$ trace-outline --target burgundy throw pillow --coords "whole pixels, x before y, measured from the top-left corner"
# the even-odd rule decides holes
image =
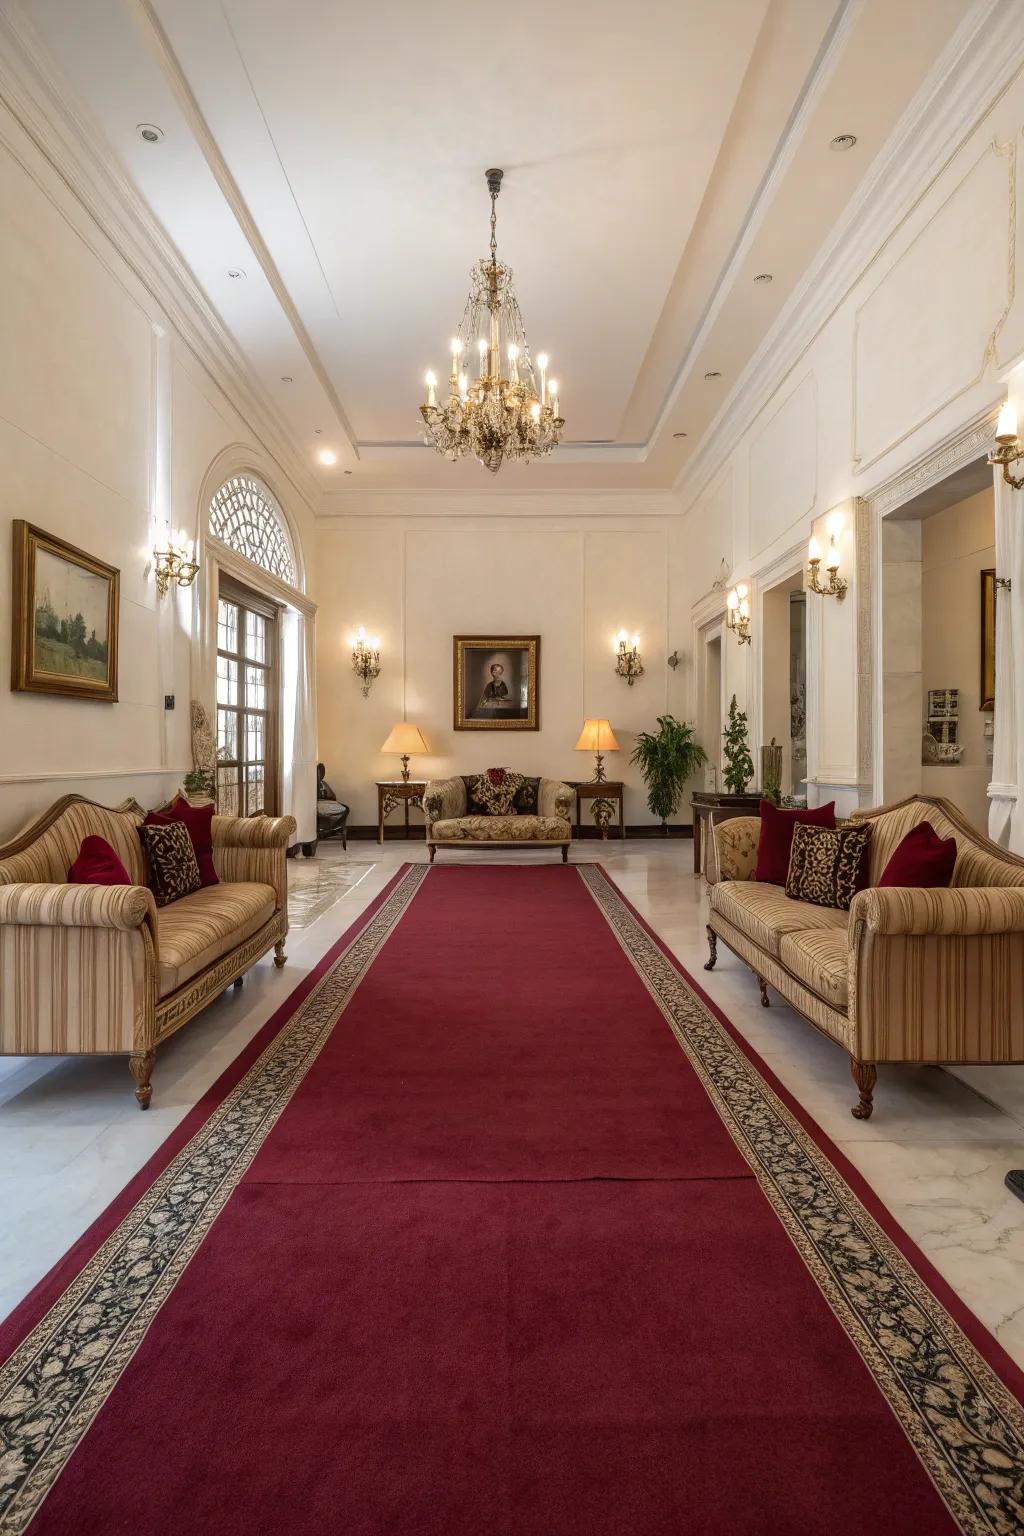
[[[114,848],[101,836],[89,835],[84,838],[77,856],[68,873],[69,883],[84,883],[102,885],[132,885],[133,881]]]
[[[957,855],[957,844],[955,838],[941,839],[927,820],[912,828],[893,852],[878,883],[879,887],[907,887],[934,888],[947,887],[951,884]]]
[[[755,877],[757,881],[785,886],[787,880],[794,827],[799,824],[835,829],[834,801],[815,809],[782,810],[763,798],[760,803],[760,830]]]
[[[156,825],[180,822],[184,824],[192,841],[200,874],[201,887],[207,887],[220,883],[214,866],[212,848],[212,820],[215,809],[213,805],[196,807],[177,796],[167,812],[150,811],[147,815],[145,825]]]

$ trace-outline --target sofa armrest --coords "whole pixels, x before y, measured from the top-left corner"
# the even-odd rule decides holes
[[[1024,973],[1024,887],[967,887],[954,889],[874,888],[859,893],[851,903],[849,937],[849,1015],[852,1051],[861,1061],[964,1062],[1024,1062],[1024,1011],[1019,1004]]]
[[[714,884],[724,880],[749,880],[754,878],[760,832],[760,821],[759,817],[741,816],[718,822],[707,822],[707,845],[703,862],[708,884]]]
[[[296,822],[292,816],[243,818],[237,817],[213,816],[212,833],[214,866],[220,879],[226,882],[257,882],[274,888],[277,910],[287,912],[287,846],[296,829]]]
[[[571,787],[563,782],[542,777],[539,782],[538,791],[538,814],[543,817],[555,817],[571,823],[574,793]]]
[[[423,794],[423,806],[428,838],[433,823],[439,820],[454,819],[465,815],[467,807],[466,785],[461,777],[455,776],[447,779],[428,782]]]
[[[851,905],[851,927],[860,920],[872,933],[890,935],[971,935],[1024,933],[1024,887],[900,888],[902,887],[870,888],[859,893]]]
[[[138,928],[149,918],[151,925],[155,916],[154,897],[146,887],[125,885],[107,886],[88,884],[13,883],[0,886],[0,924],[73,928],[100,928],[128,930]]]

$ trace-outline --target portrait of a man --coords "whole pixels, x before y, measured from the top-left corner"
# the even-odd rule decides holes
[[[539,637],[501,638],[457,636],[454,641],[454,724],[456,729],[538,729]]]

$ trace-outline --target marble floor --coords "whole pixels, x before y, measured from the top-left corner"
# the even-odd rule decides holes
[[[572,860],[600,859],[621,889],[868,1181],[938,1269],[1017,1361],[1024,1366],[1024,1205],[1003,1186],[1007,1169],[1024,1166],[1024,1067],[956,1069],[887,1067],[880,1070],[875,1115],[867,1124],[851,1119],[852,1088],[846,1057],[776,999],[764,1010],[752,975],[722,947],[716,972],[703,973],[705,893],[692,874],[692,849],[687,841],[613,840],[574,847]],[[423,843],[352,843],[346,853],[337,845],[321,845],[317,860],[291,862],[298,921],[289,937],[287,966],[278,972],[268,958],[248,972],[243,989],[232,989],[158,1051],[151,1111],[137,1111],[126,1065],[121,1059],[0,1060],[0,1316],[5,1315],[113,1198],[333,941],[372,900],[402,861],[425,859]],[[495,858],[548,860],[551,854],[515,852]],[[441,859],[478,862],[479,854],[444,854]]]

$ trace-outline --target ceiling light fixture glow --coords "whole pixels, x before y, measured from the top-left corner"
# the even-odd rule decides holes
[[[337,463],[337,456],[335,452],[328,448],[319,449],[318,458],[321,463],[326,466],[332,466]]]

